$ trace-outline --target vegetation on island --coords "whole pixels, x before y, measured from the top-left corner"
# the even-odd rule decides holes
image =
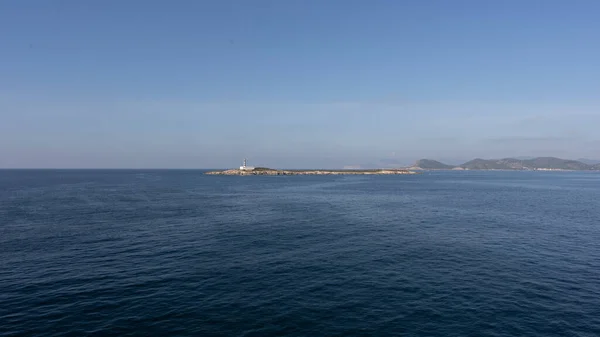
[[[255,171],[275,171],[277,170],[265,167],[256,167],[252,170]]]

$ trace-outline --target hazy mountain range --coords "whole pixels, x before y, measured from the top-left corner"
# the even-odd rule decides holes
[[[581,171],[596,170],[600,170],[600,164],[593,161],[584,162],[579,160],[570,160],[551,157],[538,157],[527,159],[508,158],[500,159],[483,159],[477,158],[457,166],[452,165],[448,165],[438,161],[429,159],[422,159],[417,161],[411,168],[416,169],[433,170],[437,169],[441,170],[446,169],[488,170],[576,170]]]

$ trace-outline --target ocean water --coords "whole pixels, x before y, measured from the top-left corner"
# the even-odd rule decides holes
[[[600,174],[577,172],[434,172],[411,176],[334,176],[246,177],[206,176],[201,171],[39,170],[0,170],[0,336],[59,336],[106,335],[135,336],[523,336],[600,336]]]

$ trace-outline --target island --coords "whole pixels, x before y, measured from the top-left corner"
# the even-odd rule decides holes
[[[211,175],[245,176],[256,175],[279,176],[283,175],[287,176],[298,175],[389,175],[412,174],[417,174],[417,172],[405,169],[380,169],[358,170],[323,170],[319,169],[311,170],[282,170],[258,167],[249,169],[246,169],[240,166],[240,169],[233,169],[221,171],[214,171],[206,172],[206,174]]]
[[[384,175],[417,174],[427,171],[444,170],[478,170],[482,171],[501,170],[513,171],[517,170],[532,171],[592,171],[596,172],[600,171],[600,163],[590,160],[588,163],[576,160],[561,159],[554,157],[534,157],[530,158],[519,158],[485,159],[477,158],[459,165],[448,165],[438,161],[430,159],[422,159],[417,161],[412,166],[392,168],[366,169],[342,169],[338,170],[322,169],[311,169],[307,170],[291,169],[275,169],[264,167],[254,167],[248,166],[245,158],[243,164],[239,169],[231,169],[227,170],[206,172],[206,174],[211,175],[245,176],[256,175],[276,176],[285,175]]]

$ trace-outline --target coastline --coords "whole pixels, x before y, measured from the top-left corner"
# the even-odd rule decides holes
[[[237,176],[260,175],[336,175],[396,175],[419,174],[419,172],[403,169],[384,169],[362,170],[323,170],[319,169],[311,170],[287,170],[265,169],[246,170],[236,169],[229,169],[231,170],[215,171],[206,172],[207,175],[222,175]]]

